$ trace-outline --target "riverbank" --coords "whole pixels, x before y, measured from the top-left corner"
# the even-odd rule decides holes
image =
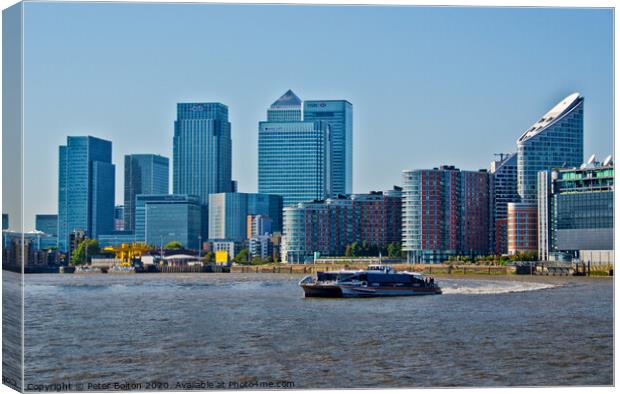
[[[389,264],[395,269],[401,271],[410,271],[421,272],[428,275],[510,275],[515,274],[516,270],[514,266],[487,266],[465,265],[429,264]],[[258,265],[251,266],[247,265],[238,265],[230,267],[230,273],[275,273],[298,274],[311,274],[324,271],[351,270],[366,269],[368,264],[354,263],[348,263],[344,264],[308,264],[290,265],[280,264]]]

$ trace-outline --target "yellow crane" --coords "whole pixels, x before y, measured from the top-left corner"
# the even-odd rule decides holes
[[[115,254],[115,258],[120,261],[122,266],[132,266],[132,261],[136,258],[141,258],[143,254],[152,249],[147,244],[134,242],[130,244],[124,243],[119,246],[115,247],[110,246],[103,249],[106,251],[112,252]]]

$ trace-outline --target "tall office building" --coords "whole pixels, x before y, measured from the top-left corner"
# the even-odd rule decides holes
[[[271,231],[281,231],[282,225],[282,197],[278,195],[270,195],[258,193],[218,193],[209,195],[209,237],[213,240],[220,240],[243,241],[247,238],[248,215],[259,215],[267,217],[271,220]]]
[[[353,113],[352,104],[345,100],[308,100],[303,102],[303,121],[324,121],[328,123],[331,131],[332,147],[331,183],[332,182],[331,192],[333,195],[342,194],[352,194],[352,173],[353,161],[352,157],[353,121]]]
[[[59,147],[59,170],[58,243],[60,251],[67,252],[69,247],[71,233],[77,230],[83,231],[86,237],[95,238],[100,234],[110,233],[114,227],[115,168],[111,161],[112,153],[112,142],[89,136],[70,137],[66,139],[68,144]]]
[[[232,152],[231,125],[228,119],[228,107],[220,103],[177,103],[177,119],[174,124],[173,153],[173,194],[197,195],[202,206],[201,211],[201,221],[202,225],[201,234],[205,240],[208,236],[208,196],[213,193],[232,192],[234,185],[231,178],[232,166]]]
[[[36,214],[35,217],[35,229],[49,235],[57,236],[58,232],[58,215],[54,214]]]
[[[270,106],[267,112],[267,121],[259,122],[258,161],[258,185],[259,193],[280,195],[283,199],[284,206],[304,201],[321,200],[331,195],[331,143],[330,128],[327,122],[319,121],[301,121],[301,100],[289,91]]]
[[[501,155],[500,160],[492,161],[490,167],[490,211],[490,239],[491,252],[498,255],[507,253],[507,204],[511,202],[517,202],[520,200],[517,187],[517,153],[511,153],[513,154]]]
[[[9,215],[5,213],[3,213],[2,216],[2,230],[7,230],[9,227]]]
[[[403,171],[404,180],[403,195],[403,211],[402,248],[409,262],[423,262],[440,263],[452,256],[463,255],[475,256],[488,253],[489,215],[489,174],[485,171],[461,171],[453,166],[442,166],[434,169],[408,170]]]
[[[169,193],[169,159],[160,155],[150,154],[132,154],[125,155],[124,182],[124,217],[123,230],[128,231],[134,230],[135,203],[136,195],[143,194],[165,194]]]
[[[564,99],[549,111],[517,140],[517,168],[518,192],[523,203],[536,203],[537,193],[537,175],[538,171],[550,170],[554,168],[577,167],[583,162],[583,121],[584,99],[579,93],[574,93]]]

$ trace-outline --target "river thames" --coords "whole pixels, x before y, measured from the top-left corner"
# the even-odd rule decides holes
[[[32,390],[51,384],[72,384],[71,388],[107,390],[116,388],[157,389],[203,388],[197,384],[242,385],[249,382],[271,382],[282,388],[433,387],[474,386],[613,385],[613,281],[609,278],[535,277],[469,277],[437,278],[445,293],[439,296],[365,299],[304,299],[295,274],[205,274],[63,275],[26,275],[25,300],[25,388]],[[6,289],[19,276],[5,271],[2,278]]]

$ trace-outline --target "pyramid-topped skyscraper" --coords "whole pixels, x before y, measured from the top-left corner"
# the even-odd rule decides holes
[[[271,105],[267,111],[267,121],[302,121],[302,100],[290,89]]]

